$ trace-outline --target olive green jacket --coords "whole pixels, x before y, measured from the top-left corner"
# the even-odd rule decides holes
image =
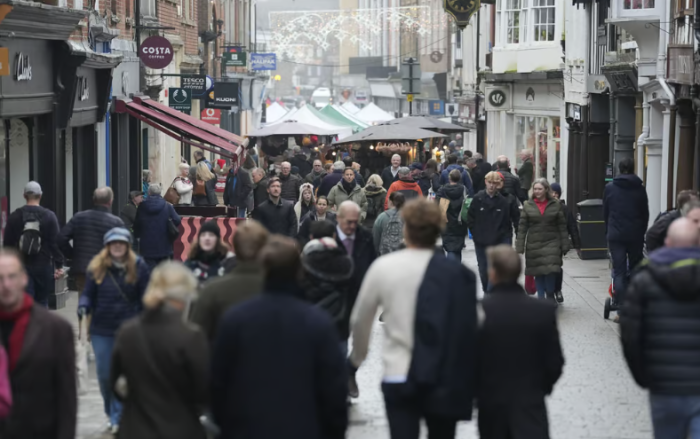
[[[563,255],[567,253],[570,247],[567,228],[567,221],[562,207],[559,201],[553,199],[548,202],[543,215],[533,200],[529,200],[524,203],[520,219],[516,244],[516,250],[521,254],[525,254],[526,275],[535,276],[561,272],[563,261]]]

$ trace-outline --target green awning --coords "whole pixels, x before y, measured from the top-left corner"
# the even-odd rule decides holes
[[[367,127],[361,125],[357,122],[351,120],[345,117],[331,106],[332,105],[328,105],[321,109],[320,111],[316,110],[321,118],[331,124],[351,127],[354,134],[362,130]]]

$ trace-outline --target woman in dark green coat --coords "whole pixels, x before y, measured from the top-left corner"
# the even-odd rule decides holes
[[[526,269],[524,274],[535,276],[536,285],[539,299],[547,298],[555,299],[557,274],[561,272],[563,261],[563,255],[569,251],[569,243],[566,218],[561,204],[554,198],[549,184],[546,179],[541,178],[535,181],[533,188],[533,198],[524,203],[520,219],[516,244],[517,253],[525,254]]]

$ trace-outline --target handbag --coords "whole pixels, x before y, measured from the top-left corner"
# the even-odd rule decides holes
[[[534,276],[526,276],[525,279],[525,290],[529,295],[533,295],[537,292],[535,278]]]
[[[168,216],[167,225],[167,229],[168,237],[170,241],[174,241],[179,235],[179,229],[174,223],[172,219],[172,217]],[[163,209],[163,210],[167,209],[168,205],[166,204]]]
[[[180,196],[174,186],[175,181],[177,181],[179,177],[178,177],[173,180],[164,197],[165,201],[173,205],[175,205],[179,204]]]

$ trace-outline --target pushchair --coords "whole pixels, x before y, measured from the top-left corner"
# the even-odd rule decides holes
[[[605,299],[604,307],[604,311],[603,315],[605,320],[609,319],[610,313],[612,311],[618,311],[619,307],[615,300],[614,287],[614,283],[612,279],[608,291],[609,297]]]

